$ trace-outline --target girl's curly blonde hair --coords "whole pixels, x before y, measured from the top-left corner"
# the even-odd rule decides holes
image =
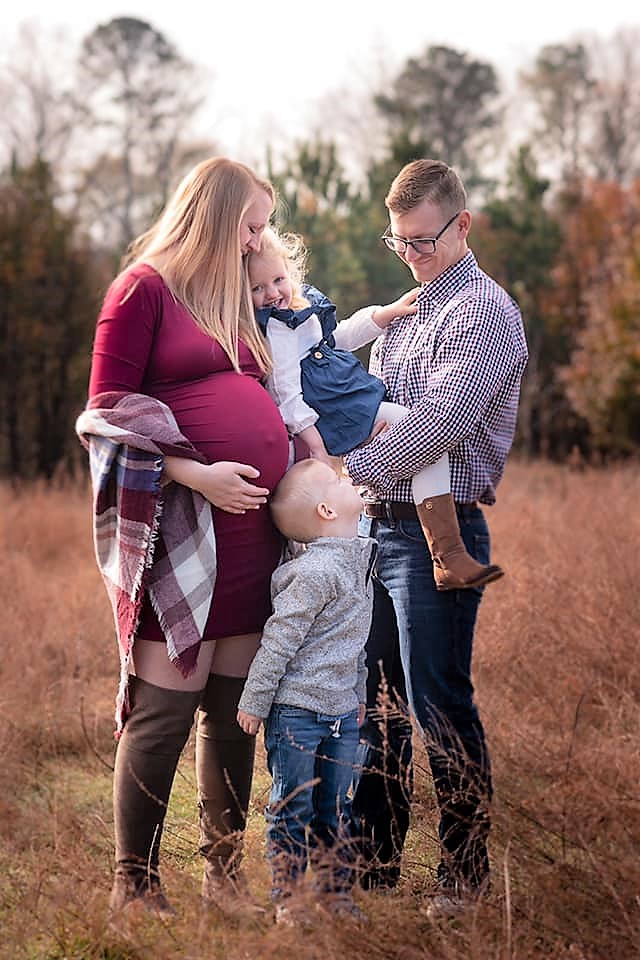
[[[290,232],[280,234],[273,227],[267,227],[263,232],[260,252],[250,252],[248,259],[249,271],[252,263],[265,256],[278,256],[282,258],[293,289],[291,309],[296,310],[309,305],[309,301],[303,296],[302,289],[307,268],[308,251],[301,235]]]

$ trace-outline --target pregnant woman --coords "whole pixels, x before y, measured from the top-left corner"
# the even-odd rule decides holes
[[[120,645],[122,670],[117,713],[118,735],[114,780],[116,870],[110,903],[111,916],[136,911],[173,912],[161,889],[158,865],[162,825],[179,757],[189,735],[196,709],[196,765],[200,819],[200,851],[205,858],[204,901],[226,908],[238,892],[241,845],[252,778],[254,740],[236,725],[237,703],[270,608],[269,579],[280,558],[282,542],[264,503],[286,470],[289,450],[287,430],[262,381],[271,364],[255,321],[246,276],[246,254],[260,249],[262,233],[273,211],[273,188],[242,164],[218,156],[201,163],[187,175],[152,228],[133,243],[127,264],[108,290],[96,325],[88,404],[76,427],[90,454],[94,489],[96,554],[113,607]]]

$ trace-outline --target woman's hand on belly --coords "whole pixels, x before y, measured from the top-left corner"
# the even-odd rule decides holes
[[[250,483],[244,478],[255,479],[259,476],[259,471],[252,466],[231,461],[221,461],[211,464],[201,464],[196,461],[177,457],[165,457],[165,475],[171,480],[183,484],[200,493],[215,506],[229,513],[242,514],[248,510],[255,509],[266,503],[270,490]]]

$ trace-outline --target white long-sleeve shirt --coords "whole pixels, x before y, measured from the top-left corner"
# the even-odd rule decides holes
[[[274,400],[291,435],[295,436],[308,427],[316,423],[319,414],[304,401],[302,396],[300,362],[323,337],[320,321],[315,313],[293,330],[286,323],[270,317],[266,330],[266,338],[270,348],[273,361],[273,369],[266,382],[266,388]],[[369,343],[384,332],[375,322],[372,315],[377,306],[368,306],[341,321],[333,332],[336,348],[353,351]]]

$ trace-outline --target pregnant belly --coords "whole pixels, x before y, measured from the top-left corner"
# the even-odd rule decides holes
[[[182,432],[209,461],[235,461],[253,466],[260,471],[260,476],[255,482],[272,490],[285,472],[288,458],[288,434],[276,405],[261,384],[251,376],[226,371],[217,373],[194,383],[166,388],[155,394],[171,408]]]
[[[289,452],[288,434],[277,408],[268,394],[255,378],[231,372],[221,372],[197,382],[154,391],[155,395],[170,407],[182,432],[210,462],[224,460],[240,462],[256,467],[261,473],[254,483],[273,490],[286,470]],[[268,505],[262,505],[258,511],[251,510],[239,516],[214,508],[214,525],[218,555],[218,567],[213,600],[203,638],[207,640],[260,631],[271,611],[270,594],[270,577],[280,559],[282,540],[271,520]],[[144,601],[139,635],[150,640],[165,640],[162,631],[147,596]]]

